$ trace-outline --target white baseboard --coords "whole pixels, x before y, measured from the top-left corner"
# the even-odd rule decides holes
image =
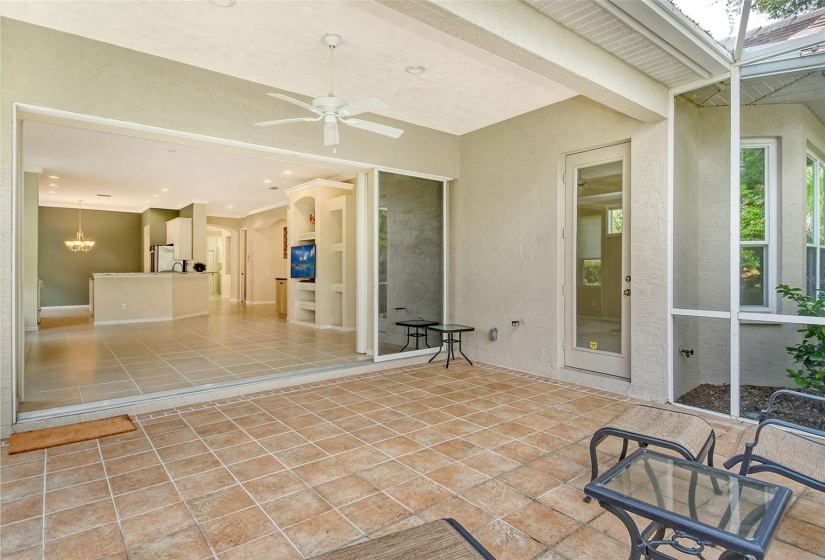
[[[36,326],[34,327],[25,327],[25,331],[27,332],[34,331],[38,331],[39,329],[40,328]]]
[[[95,320],[93,324],[96,325],[108,325],[125,324],[136,323],[157,322],[172,321],[174,317],[159,317],[157,318],[133,319],[120,320],[100,321]]]
[[[174,317],[173,320],[183,319],[188,318],[200,316],[209,315],[209,311],[204,311],[206,312],[202,312],[184,315]]]
[[[276,304],[276,301],[246,301],[245,303],[248,305],[253,305],[272,304]]]
[[[87,304],[83,305],[79,305],[61,306],[41,306],[41,309],[58,310],[84,309],[88,309],[91,307]]]

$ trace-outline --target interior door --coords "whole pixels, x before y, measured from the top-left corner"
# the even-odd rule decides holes
[[[248,260],[249,258],[247,250],[247,229],[241,229],[240,248],[241,255],[240,256],[240,302],[247,302],[247,282]]]
[[[567,156],[565,165],[566,221],[564,232],[565,242],[565,322],[564,363],[568,366],[626,378],[630,378],[630,303],[631,299],[629,186],[630,182],[630,143],[583,152]]]

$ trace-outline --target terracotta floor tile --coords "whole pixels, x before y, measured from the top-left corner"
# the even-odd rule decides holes
[[[145,543],[194,525],[195,521],[183,503],[179,503],[123,520],[121,524],[123,536],[127,546],[131,549]]]
[[[43,556],[43,550],[41,545],[37,545],[35,546],[8,553],[3,555],[3,560],[42,560]]]
[[[201,523],[248,508],[254,505],[254,502],[247,492],[240,485],[234,485],[208,494],[202,495],[187,502],[187,506],[197,522]]]
[[[11,524],[3,525],[0,529],[0,540],[4,554],[12,552],[17,550],[29,548],[42,543],[43,517],[36,517],[30,519]]]
[[[509,421],[494,426],[490,428],[493,431],[514,438],[520,438],[535,432],[536,429],[516,421]]]
[[[100,452],[105,460],[115,459],[116,458],[152,450],[152,443],[146,436],[141,438],[111,445],[105,445],[100,448]]]
[[[330,422],[324,422],[319,424],[305,428],[296,429],[296,432],[309,441],[314,442],[344,434],[344,431]]]
[[[333,457],[328,457],[321,460],[299,466],[292,469],[292,472],[298,476],[311,487],[345,475],[350,474],[351,471],[343,464]]]
[[[116,521],[115,510],[110,499],[63,510],[47,515],[46,519],[45,536],[46,541],[62,538],[72,534],[84,531]]]
[[[549,434],[573,442],[579,441],[585,439],[589,440],[593,434],[593,431],[581,428],[568,423],[560,423],[544,431]]]
[[[44,469],[42,461],[32,461],[3,467],[0,475],[0,479],[5,483],[43,474]]]
[[[54,490],[105,478],[105,475],[102,463],[94,463],[85,466],[48,473],[46,477],[46,487],[47,491]]]
[[[99,463],[101,460],[100,452],[96,447],[88,450],[48,457],[46,463],[48,473],[52,473],[56,471],[88,465],[92,463]],[[23,465],[19,465],[12,468],[18,468]],[[36,474],[42,473],[42,468]],[[4,472],[3,477],[5,481],[6,476]],[[33,465],[33,463],[27,463],[27,465]]]
[[[494,451],[522,464],[528,463],[542,456],[545,452],[538,448],[518,440],[515,440],[495,448]]]
[[[295,432],[289,432],[257,441],[268,451],[274,454],[292,448],[307,445],[308,441],[304,438]]]
[[[3,525],[14,523],[43,515],[43,498],[42,494],[36,494],[18,500],[5,503],[2,508],[2,516],[0,516],[0,522]],[[108,487],[107,489],[107,498],[108,496]]]
[[[560,485],[541,497],[539,501],[555,510],[564,514],[582,523],[586,523],[592,520],[604,511],[594,500],[588,503],[583,502],[584,493],[579,490],[567,485]]]
[[[290,543],[282,533],[274,533],[229,550],[223,553],[219,556],[220,560],[258,560],[262,558],[269,558],[281,560],[302,560],[302,556],[298,552]]]
[[[181,429],[178,429],[149,436],[149,438],[156,448],[161,448],[176,445],[190,441],[196,440],[199,436],[192,429],[186,426]]]
[[[151,451],[109,460],[104,463],[108,477],[112,477],[131,472],[152,467],[160,464],[160,461],[154,451]]]
[[[403,483],[389,488],[384,491],[409,509],[414,512],[422,510],[453,495],[452,492],[425,477],[419,477]]]
[[[367,497],[340,508],[339,512],[357,527],[366,533],[370,533],[405,517],[411,513],[409,510],[383,493],[379,493]]]
[[[130,549],[130,560],[199,560],[212,557],[212,552],[197,527],[190,527],[141,544]]]
[[[422,448],[422,445],[413,440],[404,436],[397,436],[388,439],[373,443],[373,447],[393,458],[411,453]]]
[[[435,451],[430,448],[425,448],[415,452],[398,458],[398,461],[414,469],[422,474],[427,474],[437,469],[448,465],[454,462],[452,459]]]
[[[276,531],[276,527],[259,507],[252,507],[245,510],[210,521],[201,525],[203,531],[214,550],[219,553],[241,545]]]
[[[523,442],[533,446],[547,453],[553,452],[562,448],[570,444],[570,442],[559,437],[557,437],[546,432],[537,432],[519,439]]]
[[[341,547],[363,536],[363,533],[338,512],[331,511],[288,528],[283,532],[307,559]]]
[[[212,453],[225,465],[230,465],[236,463],[242,462],[269,454],[263,447],[256,442],[251,442],[235,446],[216,450]]]
[[[408,434],[411,432],[416,431],[429,426],[425,423],[410,417],[404,417],[386,423],[385,426],[400,434]]]
[[[506,516],[503,520],[546,546],[553,546],[579,527],[580,523],[540,504],[533,502],[521,509]]]
[[[272,421],[274,420],[270,415],[267,423],[251,426],[244,427],[247,434],[256,439],[261,439],[289,432],[291,428],[278,421]]]
[[[205,438],[204,442],[210,449],[215,450],[251,442],[253,439],[242,431],[236,430],[214,436]]]
[[[172,419],[147,425],[141,425],[145,433],[150,436],[154,436],[188,428],[189,426],[182,418],[173,418]]]
[[[487,476],[467,466],[460,463],[455,463],[430,472],[427,476],[436,482],[456,493],[459,493],[486,480]]]
[[[438,424],[438,428],[443,431],[454,435],[455,436],[463,436],[482,429],[477,425],[471,423],[464,420],[454,418],[448,421]]]
[[[557,545],[554,550],[571,560],[588,560],[598,557],[610,557],[621,558],[628,554],[628,545],[617,541],[604,534],[585,526],[577,531]]]
[[[157,449],[157,453],[163,462],[169,463],[208,453],[210,450],[201,440],[195,440]]]
[[[0,448],[0,466],[4,467],[29,462],[38,461],[42,464],[46,455],[45,450],[41,450],[33,451],[11,455],[8,454],[8,447],[4,447]]]
[[[60,539],[46,542],[44,559],[51,560],[90,560],[89,551],[94,549],[96,558],[114,557],[118,554],[125,554],[125,546],[117,523],[112,523]]]
[[[218,468],[199,474],[180,479],[175,482],[179,492],[184,500],[190,500],[196,497],[236,484],[236,480],[226,468]]]
[[[535,470],[528,466],[525,466],[504,474],[498,479],[503,483],[531,498],[537,498],[563,483],[541,471]]]
[[[357,471],[365,469],[386,461],[390,459],[388,456],[378,451],[371,447],[365,446],[353,450],[336,455],[336,459],[353,471]]]
[[[821,560],[825,557],[792,546],[776,539],[773,540],[765,560]]]
[[[135,491],[166,482],[170,480],[165,470],[161,465],[138,471],[134,471],[126,474],[110,478],[109,481],[113,495],[117,495]]]
[[[483,451],[483,452],[464,459],[460,462],[466,465],[489,476],[494,477],[511,470],[518,468],[521,464],[504,456],[491,451]]]
[[[379,425],[374,425],[366,428],[353,431],[352,435],[365,442],[373,444],[380,441],[392,438],[398,435],[397,433],[389,429]]]
[[[255,500],[260,503],[266,502],[307,488],[306,484],[298,477],[288,471],[281,471],[264,477],[248,481],[243,484]]]
[[[530,463],[528,466],[532,468],[543,472],[563,482],[567,482],[586,472],[590,472],[588,468],[555,454],[551,454]]]
[[[179,479],[220,467],[220,461],[211,453],[204,453],[179,460],[166,463],[166,468],[173,479]]]
[[[387,488],[419,476],[416,472],[395,460],[391,460],[358,472],[357,474],[379,489]]]
[[[286,469],[280,461],[269,455],[265,455],[250,460],[230,465],[226,468],[241,482],[242,482]]]
[[[210,437],[222,434],[228,434],[234,432],[238,432],[242,433],[238,427],[230,420],[222,420],[222,421],[191,427],[201,438],[206,439]]]
[[[520,493],[501,483],[495,480],[490,480],[464,493],[463,497],[471,503],[495,518],[503,517],[529,504],[531,500]]]
[[[379,490],[362,478],[354,474],[351,474],[314,486],[313,489],[334,507],[340,507],[367,496],[378,492]]]
[[[497,520],[475,532],[473,536],[498,560],[531,560],[546,547],[519,530],[500,520]]]
[[[324,513],[333,509],[318,493],[311,489],[302,491],[262,504],[262,508],[278,525],[282,529]]]
[[[43,492],[44,476],[35,476],[1,484],[0,487],[0,503],[5,504],[8,502],[18,500],[31,495]]]
[[[439,502],[421,512],[420,517],[426,521],[431,521],[442,518],[452,518],[456,520],[466,529],[471,532],[476,530],[492,520],[490,516],[480,509],[458,496],[454,496]]]
[[[364,442],[348,434],[344,434],[321,440],[315,442],[315,445],[330,455],[334,455],[355,449],[364,446]]]
[[[787,512],[788,515],[797,519],[811,523],[820,527],[825,528],[825,503],[820,503],[801,497],[794,502],[792,507]]]
[[[456,438],[439,444],[432,447],[432,449],[455,460],[460,460],[481,452],[483,448],[462,439]]]
[[[173,505],[181,502],[180,496],[171,482],[165,483],[129,493],[115,496],[114,501],[116,509],[120,518],[124,519],[138,515],[167,506]]]
[[[486,449],[490,449],[511,441],[510,437],[487,428],[463,436],[463,439]]]
[[[797,519],[789,516],[785,516],[775,534],[775,538],[784,542],[812,553],[818,554],[825,550],[825,533],[815,525]]]

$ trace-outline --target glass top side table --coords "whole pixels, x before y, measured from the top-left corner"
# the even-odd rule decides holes
[[[629,560],[636,560],[644,556],[654,559],[669,560],[673,558],[657,548],[666,545],[682,553],[702,558],[706,545],[717,545],[727,550],[718,559],[723,560],[763,560],[778,523],[791,496],[791,491],[786,488],[646,449],[640,449],[585,487],[585,494],[593,497],[606,509],[618,517],[628,529],[632,542]],[[652,522],[641,532],[627,512],[636,514]],[[672,529],[673,535],[665,539],[666,529]],[[720,490],[715,490],[712,480],[717,482]]]

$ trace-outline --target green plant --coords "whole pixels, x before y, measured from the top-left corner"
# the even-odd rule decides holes
[[[194,262],[193,269],[197,272],[203,272],[206,270],[206,266],[204,263],[200,262],[196,262],[195,264]]]
[[[803,391],[819,394],[825,394],[825,325],[808,325],[797,332],[804,333],[803,339],[799,344],[786,348],[794,362],[801,365],[802,369],[795,370],[791,368],[787,369],[788,374]],[[798,309],[797,314],[801,316],[825,317],[825,292],[820,292],[815,296],[810,296],[803,293],[801,288],[792,288],[787,285],[782,284],[776,287],[776,291],[785,298],[796,303]]]

